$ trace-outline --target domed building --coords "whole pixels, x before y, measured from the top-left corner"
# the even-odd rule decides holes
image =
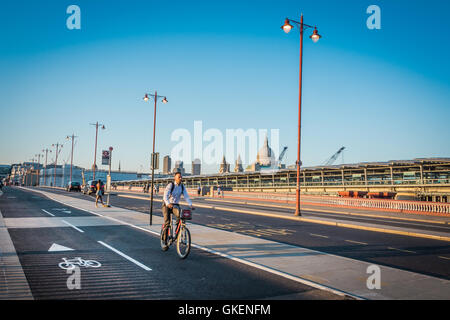
[[[268,139],[266,135],[266,137],[263,145],[258,152],[257,155],[256,163],[258,163],[259,164],[261,168],[268,167],[272,167],[275,163],[275,159],[273,150],[269,147]]]
[[[250,165],[246,168],[246,171],[258,171],[266,169],[268,169],[276,167],[277,163],[276,164],[275,156],[273,151],[270,147],[269,145],[267,136],[266,135],[263,146],[260,148],[257,154],[256,160],[257,161]]]

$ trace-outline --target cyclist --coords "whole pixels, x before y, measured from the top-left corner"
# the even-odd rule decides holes
[[[166,187],[164,192],[162,209],[164,218],[164,230],[166,230],[170,223],[170,213],[174,214],[176,218],[176,225],[178,225],[180,218],[180,212],[178,204],[182,194],[192,210],[193,208],[192,202],[187,191],[182,182],[182,176],[180,172],[176,172],[174,176],[174,181],[169,183]],[[165,238],[166,233],[164,233]],[[163,239],[164,241],[167,239]]]

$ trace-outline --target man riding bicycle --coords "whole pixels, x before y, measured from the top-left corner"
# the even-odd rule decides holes
[[[170,223],[170,213],[174,214],[176,218],[176,225],[178,225],[180,219],[180,215],[179,202],[182,194],[192,210],[193,208],[192,202],[186,189],[182,183],[182,176],[180,172],[176,172],[174,176],[174,181],[169,183],[166,187],[164,192],[162,209],[164,218],[164,229],[167,229]]]

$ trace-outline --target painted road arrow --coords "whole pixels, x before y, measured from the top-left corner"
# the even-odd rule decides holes
[[[53,243],[49,250],[48,250],[49,252],[66,251],[74,251],[74,249],[70,248],[54,243]]]

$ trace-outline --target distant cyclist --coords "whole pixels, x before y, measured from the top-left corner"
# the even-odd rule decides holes
[[[166,229],[170,223],[169,218],[171,213],[175,214],[176,220],[176,226],[179,222],[180,218],[180,211],[178,205],[182,194],[188,203],[192,210],[193,208],[192,202],[186,189],[182,182],[182,176],[180,172],[176,172],[174,176],[174,181],[169,183],[164,190],[163,203],[162,209],[164,218],[164,228]]]

